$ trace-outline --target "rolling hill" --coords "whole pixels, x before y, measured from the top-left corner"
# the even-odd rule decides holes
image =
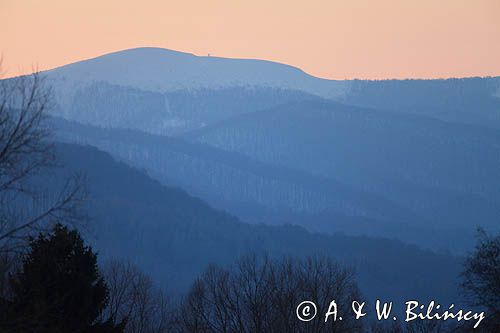
[[[64,168],[62,173],[60,169],[45,180],[58,180],[63,173],[83,172],[87,175],[90,200],[87,206],[91,218],[87,237],[98,251],[101,259],[112,257],[131,259],[154,278],[156,282],[175,292],[182,292],[209,263],[229,264],[237,257],[246,253],[266,253],[272,256],[287,255],[299,256],[310,255],[328,255],[345,264],[356,267],[360,284],[365,296],[374,298],[381,295],[395,301],[407,298],[438,299],[443,302],[460,300],[453,285],[460,266],[458,260],[450,256],[440,255],[395,241],[374,238],[345,236],[338,234],[329,236],[310,233],[299,227],[285,226],[248,225],[221,211],[215,210],[202,201],[190,196],[180,189],[163,186],[139,171],[115,160],[107,154],[92,147],[64,144],[57,144],[57,153]]]

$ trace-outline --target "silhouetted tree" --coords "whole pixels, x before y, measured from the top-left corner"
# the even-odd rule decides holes
[[[40,184],[34,184],[33,179],[44,170],[55,165],[55,157],[50,138],[51,131],[45,122],[46,112],[51,106],[51,92],[38,73],[6,80],[0,80],[0,254],[19,250],[26,247],[26,240],[37,232],[50,230],[52,222],[81,222],[81,217],[77,209],[85,197],[84,184],[80,176],[69,177],[58,193],[47,193]]]
[[[478,240],[474,252],[465,260],[464,269],[462,273],[462,287],[465,294],[471,305],[478,306],[482,306],[488,308],[490,312],[496,313],[500,312],[500,234],[494,237],[488,235],[483,229],[478,229]]]
[[[456,332],[493,332],[499,331],[500,325],[500,234],[493,236],[487,234],[483,229],[479,228],[477,234],[477,243],[475,249],[466,259],[464,265],[464,269],[461,275],[462,279],[461,287],[470,305],[483,307],[487,309],[485,319],[481,326],[476,329],[473,328],[471,324],[466,323],[459,328]]]
[[[165,293],[160,289],[154,286],[152,280],[144,273],[131,263],[115,260],[111,260],[105,265],[103,270],[105,279],[109,290],[109,298],[108,305],[104,312],[104,314],[117,320],[126,322],[125,332],[130,333],[154,333],[171,332],[172,318],[172,310],[168,303]]]
[[[326,258],[309,258],[302,260],[290,258],[272,260],[268,258],[244,257],[230,270],[214,266],[210,267],[194,284],[182,307],[179,318],[180,326],[179,331],[196,332],[335,332],[357,332],[361,330],[360,322],[346,316],[343,321],[330,319],[325,323],[325,315],[332,300],[336,301],[339,309],[350,309],[351,300],[359,299],[359,292],[352,271],[341,266]],[[316,303],[318,310],[317,318],[309,322],[300,322],[296,315],[296,308],[303,300],[311,300]]]
[[[21,270],[11,277],[12,297],[8,300],[4,300],[0,327],[6,332],[36,332],[40,333],[79,332],[123,332],[122,325],[115,325],[112,317],[102,320],[98,320],[107,303],[108,290],[104,281],[99,272],[95,254],[90,247],[84,245],[83,241],[78,232],[57,224],[49,236],[41,234],[30,242],[30,252],[24,257]]]

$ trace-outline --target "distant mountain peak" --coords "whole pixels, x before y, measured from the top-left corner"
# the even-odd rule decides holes
[[[253,86],[268,87],[298,90],[323,97],[331,98],[344,94],[348,82],[328,80],[314,77],[295,67],[275,62],[265,60],[225,58],[212,56],[198,56],[193,54],[166,49],[151,47],[141,47],[111,53],[63,66],[46,72],[46,74],[56,88],[69,85],[74,87],[96,82],[105,82],[116,85],[127,86],[143,90],[162,92],[186,89],[198,89],[202,88],[215,89],[237,86]]]

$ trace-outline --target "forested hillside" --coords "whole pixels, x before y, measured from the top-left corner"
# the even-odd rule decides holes
[[[215,210],[200,200],[189,196],[182,190],[161,185],[137,170],[116,161],[108,155],[94,148],[62,144],[57,146],[57,151],[68,172],[80,171],[87,174],[91,199],[88,204],[90,220],[88,239],[93,243],[103,259],[108,257],[129,258],[151,275],[158,284],[176,292],[186,289],[193,279],[210,263],[229,264],[239,256],[248,253],[266,253],[272,256],[287,254],[297,256],[314,255],[327,255],[349,266],[354,266],[364,295],[370,299],[380,294],[395,300],[416,297],[423,299],[436,296],[443,300],[457,298],[455,287],[450,283],[459,270],[459,261],[450,256],[440,255],[395,241],[363,237],[349,237],[338,234],[330,236],[310,233],[299,227],[283,226],[248,225],[223,212]],[[56,179],[63,173],[57,172],[50,184],[57,184]]]

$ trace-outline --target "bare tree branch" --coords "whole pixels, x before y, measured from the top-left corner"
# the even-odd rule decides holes
[[[45,122],[47,110],[52,107],[52,92],[38,72],[34,74],[0,81],[0,242],[0,252],[14,251],[18,248],[20,243],[35,232],[48,230],[52,224],[57,222],[61,223],[76,222],[79,208],[85,199],[85,181],[82,176],[76,175],[67,180],[60,190],[48,190],[44,188],[45,184],[41,184],[35,179],[57,165],[54,150],[54,146],[51,140],[51,132]]]

